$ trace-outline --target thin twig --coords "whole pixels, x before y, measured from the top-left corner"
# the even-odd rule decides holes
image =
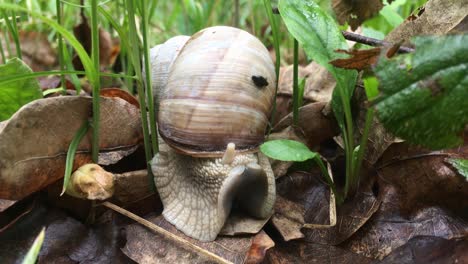
[[[342,33],[345,39],[364,44],[372,46],[392,46],[393,44],[389,42],[377,39],[364,36],[354,33],[346,31],[342,31]],[[407,53],[414,52],[414,49],[409,47],[401,46],[400,46],[398,50],[398,53]]]
[[[134,214],[116,205],[106,201],[100,204],[111,209],[115,211],[136,221],[142,225],[163,236],[181,246],[187,248],[196,252],[204,255],[210,259],[219,263],[232,263],[206,250],[182,238],[177,236],[166,230],[149,221]]]

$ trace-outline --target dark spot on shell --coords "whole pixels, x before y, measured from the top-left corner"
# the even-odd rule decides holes
[[[252,80],[257,87],[260,88],[267,86],[268,86],[268,82],[267,79],[262,76],[255,76],[255,75],[251,77]]]

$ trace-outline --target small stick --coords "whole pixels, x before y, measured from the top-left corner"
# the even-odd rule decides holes
[[[392,43],[385,41],[360,35],[355,33],[345,31],[341,31],[345,39],[364,44],[372,46],[392,46]],[[414,52],[414,49],[409,47],[401,46],[400,46],[398,50],[398,53],[407,53]]]
[[[202,254],[210,259],[219,263],[227,264],[228,263],[232,263],[198,246],[193,244],[182,238],[177,236],[166,230],[149,221],[134,214],[114,204],[106,201],[100,204],[111,209],[117,212],[134,220],[140,224],[161,235],[181,246]]]

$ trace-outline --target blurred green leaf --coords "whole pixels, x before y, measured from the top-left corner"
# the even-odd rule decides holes
[[[0,87],[0,121],[6,120],[24,105],[36,99],[42,98],[42,93],[39,84],[35,78],[24,78],[19,80],[1,84]],[[7,78],[12,75],[33,73],[32,71],[24,62],[17,58],[13,58],[3,65],[0,65],[0,81]]]
[[[267,156],[274,159],[285,161],[292,161],[301,162],[310,159],[314,158],[317,154],[317,153],[310,151],[307,146],[300,142],[291,140],[274,140],[263,143],[260,147],[260,150]]]
[[[378,96],[379,90],[378,92],[378,87],[379,83],[377,78],[374,76],[368,76],[370,77],[365,77],[363,80],[363,82],[366,94],[368,100],[371,100]]]
[[[468,121],[468,44],[468,35],[455,35],[443,37],[417,37],[413,42],[416,46],[416,53],[403,55],[390,59],[381,58],[374,70],[380,82],[380,90],[382,94],[376,107],[379,118],[387,129],[397,136],[416,144],[420,144],[433,149],[437,149],[457,146],[463,142],[460,134]]]
[[[290,33],[303,47],[308,57],[324,67],[333,75],[337,83],[337,87],[334,91],[332,104],[335,115],[340,126],[344,128],[344,113],[342,99],[338,97],[341,90],[345,100],[349,101],[354,89],[357,76],[356,71],[336,68],[328,62],[339,58],[343,58],[343,54],[336,53],[335,50],[348,48],[345,40],[335,21],[313,1],[289,0],[279,0],[279,7],[280,13]]]
[[[454,158],[452,159],[448,159],[448,162],[454,166],[456,168],[460,175],[464,176],[468,181],[468,160],[466,159],[462,159]]]

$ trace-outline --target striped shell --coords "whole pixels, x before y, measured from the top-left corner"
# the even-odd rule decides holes
[[[193,35],[185,44],[170,69],[166,89],[162,90],[158,117],[160,134],[169,145],[178,151],[192,156],[205,157],[214,157],[221,156],[229,142],[236,143],[236,149],[242,152],[255,151],[259,145],[263,142],[273,102],[276,80],[273,62],[267,49],[257,38],[242,30],[230,27],[219,26],[205,29]]]
[[[150,52],[151,74],[152,78],[152,87],[155,106],[155,112],[159,107],[159,94],[164,92],[166,88],[169,71],[175,59],[179,53],[182,48],[190,37],[181,35],[171,38],[164,43],[156,46],[151,49]]]

